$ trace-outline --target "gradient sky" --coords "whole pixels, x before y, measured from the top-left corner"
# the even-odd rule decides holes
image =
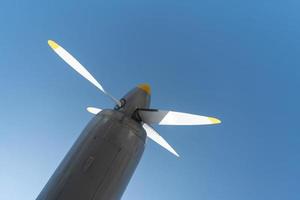
[[[147,82],[152,86],[152,107],[182,111],[217,117],[224,121],[220,126],[179,127],[155,127],[181,155],[179,159],[149,140],[144,155],[124,195],[122,200],[175,200],[190,199],[213,200],[284,200],[300,200],[299,190],[300,168],[299,104],[300,70],[300,2],[296,0],[254,0],[250,1],[230,0],[180,1],[162,0],[140,1],[78,1],[2,0],[0,7],[0,174],[0,200],[30,200],[35,199],[66,153],[92,116],[84,110],[88,105],[103,108],[112,108],[112,102],[65,64],[47,45],[47,39],[53,39],[70,51],[113,95],[121,98],[126,92],[140,83]]]

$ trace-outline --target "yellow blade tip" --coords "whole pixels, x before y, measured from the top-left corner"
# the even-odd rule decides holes
[[[48,40],[48,45],[53,49],[57,49],[59,46],[57,43],[51,40]]]
[[[151,88],[149,84],[139,84],[138,87],[139,88],[146,92],[148,95],[151,95]]]
[[[211,117],[209,117],[209,119],[212,123],[213,124],[218,124],[222,122],[219,120],[219,119]]]

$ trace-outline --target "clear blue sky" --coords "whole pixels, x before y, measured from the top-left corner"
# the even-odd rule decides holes
[[[146,82],[152,85],[152,107],[182,111],[218,117],[224,122],[218,126],[178,127],[155,127],[182,156],[178,159],[149,140],[143,157],[123,197],[124,200],[173,200],[192,199],[215,200],[267,200],[300,199],[299,190],[300,168],[299,104],[300,70],[300,2],[295,0],[276,1],[262,0],[243,1],[237,0],[173,1],[169,0],[131,1],[53,1],[13,1],[3,0],[0,7],[0,154],[0,200],[28,200],[35,199],[70,147],[92,116],[84,110],[88,106],[110,108],[114,105],[93,86],[78,75],[53,53],[46,43],[49,38],[55,40],[75,55],[106,88],[117,97],[122,97],[126,92],[139,83]]]

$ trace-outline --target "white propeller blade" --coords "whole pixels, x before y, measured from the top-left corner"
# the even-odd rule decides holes
[[[171,111],[155,110],[139,110],[139,114],[142,119],[142,121],[149,124],[153,124],[156,123],[160,125],[201,125],[218,124],[222,122],[218,119],[212,117],[208,117],[197,115],[185,113]]]
[[[98,81],[87,71],[85,67],[80,64],[75,58],[62,47],[55,42],[51,40],[48,40],[48,43],[51,48],[67,63],[76,71],[104,93],[105,94],[108,96],[115,102],[120,106],[122,106],[121,105],[120,101],[115,98],[105,91],[104,89]]]
[[[87,107],[87,109],[86,107],[87,111],[95,115],[96,115],[103,110],[98,108],[92,107]]]
[[[146,132],[148,137],[163,147],[176,156],[179,157],[179,156],[175,150],[168,144],[166,140],[157,133],[152,127],[145,123],[143,124],[143,128],[144,128]]]

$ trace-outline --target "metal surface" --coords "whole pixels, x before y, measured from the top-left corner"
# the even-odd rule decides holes
[[[103,110],[92,119],[83,131],[79,137],[46,185],[36,200],[115,200],[120,199],[144,151],[144,146],[146,137],[146,133],[141,124],[132,118],[132,116],[136,108],[145,108],[149,107],[150,101],[150,96],[139,88],[135,88],[123,97],[127,104],[117,110]]]

